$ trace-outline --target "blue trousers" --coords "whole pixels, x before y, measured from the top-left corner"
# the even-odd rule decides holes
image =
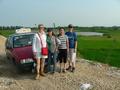
[[[47,71],[49,72],[53,71],[51,72],[55,72],[56,70],[56,65],[57,59],[56,61],[57,57],[57,52],[54,52],[48,51],[48,60]],[[53,65],[53,69],[51,69],[51,65]]]

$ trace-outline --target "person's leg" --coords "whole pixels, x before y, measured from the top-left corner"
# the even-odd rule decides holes
[[[52,55],[50,51],[49,50],[48,57],[48,61],[47,72],[50,72],[51,70],[51,59],[52,61],[51,55]]]
[[[72,67],[75,67],[76,59],[76,53],[73,53],[72,58]]]
[[[62,62],[60,62],[60,74],[62,71]]]
[[[67,50],[65,48],[63,57],[64,63],[64,72],[66,72],[66,68],[67,58]]]
[[[72,70],[70,71],[74,72],[75,70],[76,57],[76,53],[74,51],[72,54]]]
[[[70,71],[74,72],[75,70],[75,62],[72,62],[72,70]]]
[[[35,78],[35,79],[39,79],[40,75],[39,76],[40,72],[39,73],[40,69],[40,59],[36,59],[37,64],[36,68],[37,74]]]
[[[62,71],[62,57],[60,57],[59,61],[60,59],[60,74]]]
[[[71,67],[71,63],[69,59],[68,62],[68,68],[65,70],[69,70]]]
[[[66,63],[64,63],[64,67],[63,72],[66,72]]]
[[[59,49],[59,52],[58,57],[59,55],[58,59],[59,57],[60,67],[60,71],[59,71],[61,74],[62,70],[62,51],[63,50]]]
[[[45,76],[44,71],[44,67],[45,59],[43,58],[39,61],[41,61],[40,64],[41,65],[40,74],[41,76]]]
[[[71,70],[72,67],[71,62],[71,50],[70,48],[68,53],[67,51],[67,54],[68,64],[68,68],[65,70]]]
[[[72,62],[72,67],[75,67],[75,62]]]
[[[54,52],[53,55],[53,60],[52,58],[53,62],[53,72],[57,71],[56,70],[56,64],[57,52]]]

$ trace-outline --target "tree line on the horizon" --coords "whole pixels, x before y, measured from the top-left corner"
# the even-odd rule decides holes
[[[13,30],[18,29],[24,27],[22,26],[0,26],[0,30]]]
[[[78,31],[90,31],[103,30],[120,30],[120,26],[113,26],[109,27],[103,26],[98,26],[86,27],[74,26],[75,30]],[[19,29],[24,27],[22,26],[0,26],[0,30],[14,30]],[[53,28],[55,27],[47,27],[45,28],[50,28],[57,29],[62,26],[58,26],[58,27]],[[38,28],[36,27],[27,27],[30,28],[33,30],[36,30]],[[65,29],[67,29],[67,26],[64,26]]]

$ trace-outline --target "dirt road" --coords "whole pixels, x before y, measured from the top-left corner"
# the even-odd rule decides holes
[[[51,74],[47,74],[47,76],[38,80],[34,80],[35,75],[29,72],[21,74],[18,73],[15,66],[8,60],[7,59],[5,55],[5,51],[4,47],[5,41],[6,40],[4,37],[0,36],[0,90],[80,90],[80,85],[84,84],[85,83],[89,83],[93,86],[92,90],[120,90],[120,69],[114,68],[107,65],[102,64],[98,63],[89,62],[85,60],[81,59],[78,59],[77,62],[76,72],[74,73],[68,72],[64,74],[64,73],[61,74],[57,72],[53,75]]]

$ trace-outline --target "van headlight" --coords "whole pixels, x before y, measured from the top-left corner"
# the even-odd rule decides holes
[[[22,64],[26,63],[30,63],[33,62],[33,59],[29,58],[28,59],[24,59],[20,60],[21,65]]]

